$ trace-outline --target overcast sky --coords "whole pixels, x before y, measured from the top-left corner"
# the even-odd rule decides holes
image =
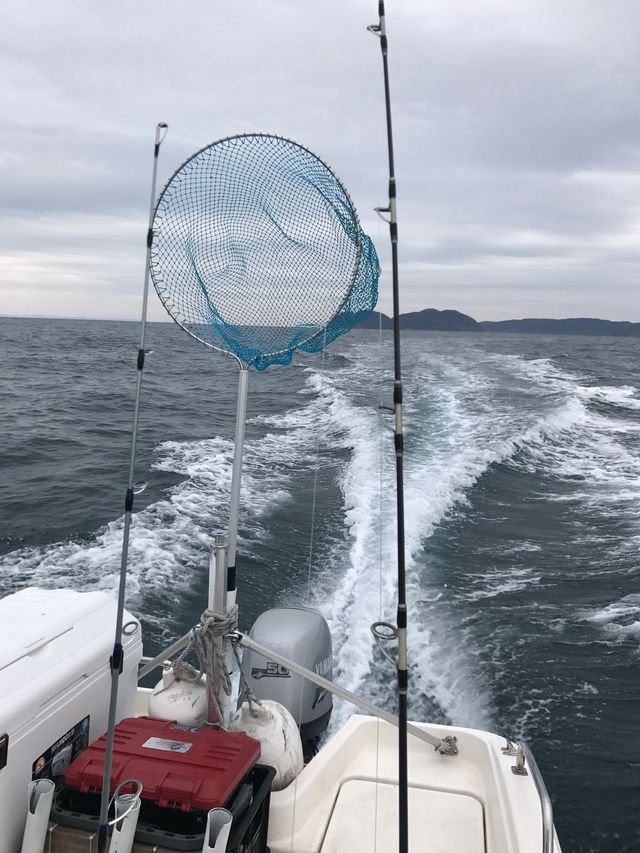
[[[170,130],[161,152],[160,187],[185,157],[214,139],[238,132],[264,131],[289,136],[320,154],[346,183],[384,266],[380,307],[389,312],[387,230],[371,209],[386,202],[386,143],[379,43],[364,28],[377,20],[376,0],[138,0],[89,3],[84,0],[32,1],[4,5],[0,44],[0,171],[0,313],[125,318],[139,317],[154,128],[157,121],[168,121]],[[593,316],[639,321],[640,227],[640,1],[633,0],[387,0],[398,184],[402,309],[455,308],[478,318]],[[154,296],[151,318],[164,319],[164,310]]]

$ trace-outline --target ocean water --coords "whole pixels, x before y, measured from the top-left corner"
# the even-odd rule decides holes
[[[406,412],[406,518],[410,624],[411,716],[495,730],[530,741],[545,777],[565,853],[640,850],[640,340],[520,335],[408,333],[403,342]],[[394,620],[394,484],[391,422],[378,406],[391,404],[391,339],[363,330],[335,343],[324,355],[298,357],[292,366],[251,375],[238,562],[242,628],[266,607],[293,601],[318,605],[328,618],[334,636],[334,677],[347,687],[393,709],[392,669],[373,644],[368,625],[377,618]],[[12,319],[0,319],[0,591],[5,594],[31,584],[114,591],[119,564],[138,338],[136,323]],[[204,350],[171,324],[150,324],[137,472],[149,485],[135,506],[127,605],[142,618],[150,654],[194,623],[206,601],[208,550],[213,533],[226,527],[237,379],[233,362]],[[352,710],[339,704],[334,726]]]

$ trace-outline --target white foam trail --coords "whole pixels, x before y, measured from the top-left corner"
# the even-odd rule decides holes
[[[208,554],[214,532],[226,527],[233,449],[231,441],[218,438],[195,442],[166,442],[157,449],[156,468],[185,475],[188,479],[171,489],[168,498],[150,505],[133,515],[129,555],[127,598],[129,605],[142,611],[162,635],[171,636],[177,629],[172,623],[175,608],[192,588],[194,576],[205,577],[208,570]],[[103,589],[116,594],[119,576],[122,542],[123,517],[108,524],[90,543],[68,542],[18,550],[0,557],[4,588],[8,591],[30,584],[44,587],[67,586],[83,589]],[[258,442],[247,442],[241,505],[247,533],[240,541],[246,552],[257,551],[265,529],[261,519],[290,497],[287,487],[289,471],[284,463],[289,458],[286,443],[279,437],[268,435]],[[149,595],[161,605],[154,605],[153,612],[165,610],[165,615],[154,616],[144,604]]]
[[[183,475],[186,479],[171,489],[166,500],[159,501],[133,514],[127,584],[127,604],[145,615],[163,637],[175,634],[174,611],[193,587],[194,577],[204,578],[208,570],[208,554],[214,532],[226,528],[233,450],[232,441],[217,437],[195,442],[165,442],[156,449],[157,458],[153,468]],[[268,517],[274,510],[291,499],[291,480],[302,468],[316,464],[316,445],[320,439],[329,447],[335,437],[335,429],[326,413],[326,397],[317,393],[322,387],[322,377],[310,372],[305,394],[311,398],[303,406],[273,417],[259,417],[252,420],[275,430],[245,444],[241,501],[242,534],[239,544],[246,555],[259,557],[262,541],[268,533]],[[79,589],[104,589],[116,595],[121,557],[123,517],[108,524],[88,542],[66,542],[16,550],[0,557],[0,567],[5,593],[31,584],[45,587],[68,586]],[[153,608],[146,607],[148,597],[153,598]]]
[[[618,601],[613,602],[602,608],[582,611],[580,618],[598,628],[606,638],[616,643],[637,645],[640,651],[640,594],[633,593],[625,596]]]
[[[500,377],[483,373],[483,364],[463,352],[446,360],[432,353],[407,369],[406,523],[408,600],[413,615],[409,635],[412,685],[455,723],[488,728],[492,714],[492,696],[482,677],[480,654],[470,629],[462,620],[454,602],[435,598],[423,576],[422,549],[438,524],[455,508],[464,505],[467,493],[492,464],[500,462],[534,471],[543,470],[573,488],[573,497],[602,508],[623,500],[627,519],[637,504],[640,470],[634,451],[622,444],[624,425],[588,408],[593,399],[633,409],[637,401],[635,388],[590,388],[547,361],[482,355],[494,369],[521,377],[529,407],[499,397]],[[303,467],[313,467],[319,447],[323,465],[334,466],[343,495],[343,527],[331,541],[315,544],[316,600],[330,622],[334,639],[336,679],[376,701],[386,676],[373,677],[374,644],[368,626],[378,618],[395,621],[395,501],[392,438],[368,399],[358,397],[390,377],[367,348],[343,367],[308,371],[301,406],[279,415],[254,419],[272,432],[247,445],[243,478],[243,517],[250,519],[245,546],[258,556],[272,507],[292,498],[293,480]],[[230,479],[232,443],[216,438],[199,442],[169,442],[159,446],[156,467],[187,476],[167,497],[135,514],[131,546],[130,602],[143,599],[151,588],[167,614],[156,618],[159,632],[171,633],[172,610],[192,585],[194,574],[207,572],[207,553],[213,532],[225,527]],[[114,589],[120,562],[122,519],[101,530],[92,543],[65,543],[17,551],[0,558],[4,578],[13,575],[16,587],[31,583]],[[485,577],[468,594],[480,598],[516,591],[545,580],[518,569]],[[338,724],[350,711],[342,707],[335,716]]]
[[[493,463],[510,458],[520,449],[583,419],[585,408],[580,402],[570,402],[518,434],[505,435],[506,419],[496,431],[496,423],[479,422],[462,411],[456,393],[439,393],[440,422],[448,425],[439,442],[419,432],[412,438],[414,454],[408,451],[405,490],[405,513],[408,601],[421,617],[409,626],[410,658],[414,662],[413,685],[442,708],[445,714],[457,723],[485,727],[491,722],[492,702],[479,678],[468,646],[462,641],[465,630],[453,612],[444,611],[443,602],[425,608],[420,576],[419,556],[428,537],[453,507],[465,501],[465,493]],[[380,423],[373,410],[355,406],[334,386],[328,404],[328,416],[351,455],[341,477],[348,547],[331,556],[334,567],[329,595],[322,606],[334,635],[336,676],[351,690],[363,692],[372,691],[371,673],[373,642],[368,626],[378,617],[394,621],[395,585],[394,469],[389,437],[383,431],[384,457],[380,470]],[[486,382],[473,382],[476,393],[484,393]],[[342,709],[335,715],[338,726],[350,709]],[[420,417],[409,406],[407,423]],[[340,374],[334,374],[325,384],[340,383]]]
[[[560,502],[579,502],[592,512],[621,519],[627,524],[630,537],[640,536],[640,453],[636,438],[640,425],[631,420],[632,413],[640,409],[637,389],[630,386],[587,386],[581,377],[560,370],[547,359],[525,360],[511,355],[506,362],[513,371],[534,381],[533,390],[544,396],[557,394],[566,400],[564,413],[570,415],[564,426],[558,420],[553,426],[552,434],[544,431],[537,437],[529,435],[525,451],[518,461],[518,465],[531,472],[544,472],[554,480],[573,486],[547,498]],[[606,416],[596,405],[605,402],[614,408]]]
[[[483,573],[475,574],[472,580],[473,587],[463,594],[466,601],[476,601],[516,592],[520,592],[533,585],[538,586],[544,582],[542,575],[526,567],[516,568],[511,566],[509,569],[499,570]]]
[[[634,386],[578,386],[576,390],[578,394],[582,395],[585,399],[609,403],[619,407],[637,411],[640,410],[640,399]]]
[[[500,377],[478,376],[463,356],[460,364],[438,362],[430,352],[428,366],[437,379],[438,418],[427,431],[413,428],[413,454],[407,451],[405,484],[408,593],[410,604],[424,599],[418,569],[420,551],[435,528],[455,506],[464,505],[466,493],[492,464],[501,462],[535,471],[542,468],[561,481],[572,482],[588,473],[610,488],[611,501],[638,496],[640,461],[617,441],[617,424],[587,408],[594,398],[634,409],[637,401],[635,389],[581,386],[573,375],[559,371],[548,359],[530,361],[517,357],[488,357],[491,362],[506,361],[505,369],[527,380],[522,387],[539,411],[533,417],[530,408],[498,403],[491,392],[500,389]],[[378,617],[394,621],[395,575],[392,456],[387,442],[380,483],[379,425],[371,410],[352,406],[347,398],[335,401],[352,380],[353,366],[347,377],[335,372],[325,383],[335,382],[329,418],[351,455],[341,478],[348,546],[332,555],[332,582],[322,606],[334,632],[336,676],[351,690],[368,692],[374,684],[371,698],[375,699],[376,679],[371,677],[373,644],[368,625]],[[491,697],[475,675],[470,643],[464,643],[465,628],[443,602],[422,609],[419,620],[410,626],[410,659],[417,663],[412,682],[456,723],[486,727],[491,715]],[[521,590],[545,582],[538,571],[515,567],[480,578],[468,597],[478,599]],[[406,395],[411,402],[429,392],[428,379],[421,369],[409,374],[415,391]],[[365,385],[375,383],[375,369],[359,366],[360,381]],[[588,493],[602,507],[602,489]],[[340,709],[335,721],[338,726],[350,709]],[[420,415],[408,406],[407,423]],[[541,546],[526,542],[526,550],[539,550]],[[317,378],[312,382],[317,390],[322,382]]]
[[[543,549],[540,545],[530,542],[519,542],[511,547],[503,548],[503,554],[515,554],[523,552],[538,552]]]

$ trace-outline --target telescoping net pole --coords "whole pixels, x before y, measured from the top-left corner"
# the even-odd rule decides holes
[[[273,365],[289,365],[296,351],[317,352],[371,314],[376,303],[379,267],[374,245],[361,228],[356,209],[344,185],[327,164],[305,146],[274,134],[240,134],[217,140],[194,153],[174,173],[160,195],[154,217],[150,266],[154,286],[169,315],[184,331],[211,349],[233,357],[240,367],[233,468],[230,502],[227,578],[227,603],[233,606],[236,588],[236,551],[242,459],[249,367],[261,372]]]
[[[407,657],[407,615],[406,592],[404,513],[402,390],[399,316],[398,233],[396,203],[396,185],[394,161],[388,59],[388,46],[384,2],[378,0],[379,22],[368,29],[380,38],[383,65],[389,168],[389,205],[383,211],[388,214],[392,255],[393,323],[394,341],[394,395],[395,429],[394,439],[396,467],[397,535],[397,629],[398,649],[397,672],[398,698],[398,761],[399,783],[399,853],[408,853],[408,778],[407,745],[407,700],[408,680]]]
[[[152,226],[155,202],[157,171],[159,150],[168,130],[167,123],[160,123],[156,126],[149,217],[149,226],[147,236],[147,254],[145,268],[140,341],[137,359],[137,373],[128,483],[125,500],[125,513],[114,645],[110,662],[111,674],[111,685],[105,757],[101,797],[98,840],[98,853],[105,853],[108,841],[108,812],[118,691],[118,682],[123,663],[122,637],[129,542],[134,499],[134,484],[136,449],[141,391],[145,352],[145,339],[149,284],[149,265],[152,240]]]

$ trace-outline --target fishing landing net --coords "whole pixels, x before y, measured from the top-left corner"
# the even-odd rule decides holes
[[[233,354],[245,364],[262,370],[275,363],[289,364],[295,349],[316,352],[367,317],[375,307],[380,268],[373,244],[361,229],[355,208],[345,188],[328,166],[307,149],[290,140],[273,135],[253,134],[225,138],[198,151],[173,174],[157,202],[153,223],[150,270],[157,293],[172,318],[192,336],[216,350]]]

